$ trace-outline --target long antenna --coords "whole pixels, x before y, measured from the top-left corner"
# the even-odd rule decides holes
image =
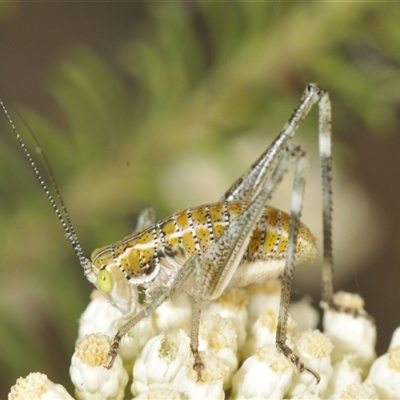
[[[81,245],[77,236],[69,215],[68,211],[62,197],[51,168],[46,156],[42,149],[38,140],[32,131],[21,117],[22,120],[27,127],[35,143],[40,150],[40,154],[44,163],[47,172],[49,176],[51,185],[57,197],[61,209],[60,209],[42,177],[38,168],[26,146],[3,102],[0,97],[0,105],[9,123],[20,146],[47,198],[76,254],[83,269],[86,276],[91,272],[90,265],[90,261],[84,256]]]

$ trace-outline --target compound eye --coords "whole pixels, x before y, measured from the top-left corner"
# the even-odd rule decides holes
[[[114,283],[113,278],[109,271],[105,269],[101,270],[100,270],[97,276],[96,281],[96,285],[101,292],[105,293],[109,293],[112,291]]]

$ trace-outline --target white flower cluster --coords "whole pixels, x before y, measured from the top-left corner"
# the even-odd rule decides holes
[[[228,288],[218,300],[204,304],[200,326],[199,347],[204,367],[200,382],[194,369],[189,336],[191,303],[186,293],[173,302],[167,301],[154,314],[135,326],[122,340],[119,353],[111,370],[102,367],[106,363],[111,339],[126,319],[97,292],[93,292],[91,301],[81,318],[77,346],[71,362],[70,373],[75,389],[74,398],[61,386],[53,383],[42,373],[32,373],[25,378],[19,378],[9,393],[9,400],[86,399],[118,400],[126,398],[149,399],[327,399],[400,399],[400,327],[395,331],[388,352],[377,359],[375,355],[376,327],[364,310],[360,296],[340,292],[335,295],[335,303],[354,312],[344,313],[327,309],[324,314],[324,334],[317,330],[318,314],[306,299],[291,306],[288,328],[288,344],[307,366],[320,375],[320,382],[309,372],[298,373],[294,366],[275,346],[275,333],[280,295],[277,280],[245,289]]]

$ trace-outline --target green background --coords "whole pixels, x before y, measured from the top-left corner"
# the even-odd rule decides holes
[[[378,321],[378,352],[386,351],[392,330],[400,323],[400,257],[399,164],[400,42],[400,6],[388,2],[192,2],[50,3],[0,2],[0,92],[30,148],[35,149],[16,109],[39,139],[53,169],[85,253],[130,234],[138,211],[151,204],[161,217],[185,207],[215,201],[271,141],[289,117],[307,82],[317,82],[329,90],[333,105],[335,176],[335,204],[336,258],[346,271],[338,276],[336,288],[359,292],[366,299],[367,309]],[[37,370],[47,374],[51,380],[69,387],[68,370],[77,330],[77,319],[87,303],[91,287],[83,277],[76,258],[14,138],[4,116],[0,119],[0,398],[4,398],[16,378]],[[311,175],[318,174],[316,129],[318,112],[313,111],[296,138],[311,152]],[[318,304],[318,274],[296,270],[297,293],[311,293]],[[311,208],[304,220],[315,218],[320,224],[320,214]],[[318,188],[309,196],[318,203]],[[286,208],[291,192],[283,192]],[[318,226],[314,235],[322,236]]]

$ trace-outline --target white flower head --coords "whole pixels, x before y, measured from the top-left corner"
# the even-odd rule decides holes
[[[192,311],[192,304],[188,294],[182,291],[177,298],[169,299],[156,309],[152,315],[156,332],[158,334],[164,331],[170,334],[177,332],[181,329],[188,333],[190,332],[190,327]]]
[[[86,335],[77,345],[71,361],[70,373],[71,379],[76,389],[75,392],[76,397],[81,400],[95,398],[99,400],[116,400],[123,399],[125,387],[128,381],[128,374],[124,368],[121,357],[118,354],[111,369],[104,368],[110,358],[108,354],[111,343],[109,337],[101,333]]]
[[[291,383],[293,375],[296,371],[294,365],[281,353],[277,350],[275,345],[270,344],[259,348],[254,355],[246,359],[241,367],[235,374],[233,378],[232,395],[232,399],[277,398],[283,398]]]
[[[31,373],[25,378],[19,378],[14,386],[12,386],[9,394],[8,395],[8,400],[25,400],[29,399],[34,400],[73,400],[73,397],[70,396],[67,391],[62,385],[53,383],[46,375],[38,372]]]
[[[162,333],[149,340],[141,353],[135,362],[133,368],[133,382],[131,386],[131,393],[136,396],[143,391],[153,388],[166,387],[170,384],[186,361],[190,360],[193,366],[193,359],[190,348],[190,340],[186,333],[181,330],[176,333],[170,334]]]
[[[204,351],[206,353],[214,356],[222,361],[228,368],[224,380],[224,388],[226,389],[230,387],[233,374],[237,369],[239,364],[237,354],[237,336],[231,320],[224,318],[219,315],[211,315],[200,320],[199,339],[199,349]]]
[[[248,301],[248,325],[251,326],[255,321],[266,309],[270,308],[277,311],[279,310],[280,301],[281,293],[281,281],[277,279],[273,280],[268,280],[260,284],[252,284],[247,287]]]
[[[242,352],[243,359],[252,356],[258,348],[268,344],[275,344],[276,338],[276,332],[278,321],[278,315],[277,311],[271,308],[267,308],[259,316],[251,327],[248,337]],[[293,321],[289,315],[287,326],[287,344],[290,345],[291,341],[291,335],[295,326]]]
[[[246,327],[248,319],[248,313],[247,309],[248,299],[245,289],[232,287],[228,287],[219,298],[213,301],[207,302],[202,310],[202,316],[204,317],[209,315],[218,314],[232,322],[237,336],[237,345],[239,352],[240,352],[247,338],[247,332]]]
[[[294,322],[296,332],[304,331],[310,329],[312,330],[317,328],[319,321],[319,314],[317,310],[313,307],[312,307],[310,298],[305,297],[299,301],[295,302],[290,305],[290,309],[289,313]]]
[[[389,347],[389,348],[393,347],[400,346],[400,327],[399,327],[397,328],[396,328],[392,335],[391,341]]]
[[[101,332],[111,337],[116,334],[116,329],[114,325],[116,321],[123,317],[123,314],[104,297],[101,292],[96,289],[92,291],[91,296],[90,295],[91,300],[79,320],[79,328],[77,342],[87,335],[97,332]]]
[[[318,330],[308,330],[302,332],[294,337],[294,352],[306,366],[316,372],[320,377],[320,381],[317,385],[316,379],[313,374],[306,371],[296,374],[293,380],[289,393],[290,397],[302,395],[303,392],[308,392],[318,396],[326,390],[332,371],[332,366],[330,357],[333,347],[331,340]]]
[[[346,400],[350,399],[355,400],[378,400],[379,398],[373,384],[366,382],[359,383],[355,382],[347,387],[347,388],[337,395],[332,396],[332,399],[342,400]]]
[[[146,400],[183,400],[183,397],[177,392],[175,392],[169,389],[164,387],[159,387],[161,388],[157,388],[146,390],[140,393],[135,399]]]
[[[204,366],[201,372],[201,380],[198,379],[197,373],[193,368],[193,358],[187,361],[181,368],[176,375],[170,386],[171,389],[180,393],[188,400],[207,399],[223,400],[225,397],[225,393],[223,387],[224,383],[224,379],[228,372],[228,368],[225,363],[213,355],[200,351],[200,356]]]
[[[367,382],[373,383],[379,396],[381,399],[400,399],[400,346],[394,346],[396,347],[391,347],[387,353],[376,359],[372,365],[368,375]]]
[[[355,355],[351,354],[347,354],[339,361],[333,364],[333,368],[331,376],[329,382],[327,391],[325,393],[325,397],[334,397],[334,394],[340,393],[349,387],[350,385],[360,383],[362,382],[362,372],[361,368],[357,367],[354,362]]]
[[[224,393],[223,388],[224,378],[228,373],[228,368],[223,361],[219,360],[216,356],[202,352],[200,352],[202,362],[204,363],[204,369],[202,370],[201,381],[198,381],[197,372],[193,369],[194,361],[190,347],[190,339],[181,329],[178,333],[170,334],[161,334],[150,340],[144,348],[139,358],[135,362],[133,370],[133,381],[131,389],[133,395],[138,396],[141,392],[156,389],[168,389],[185,395],[185,399],[196,398],[224,398]]]
[[[359,295],[342,292],[337,292],[334,297],[334,303],[346,309],[354,311],[351,313],[333,310],[329,308],[325,310],[323,320],[324,332],[332,341],[334,348],[331,358],[333,363],[340,361],[346,354],[353,354],[355,366],[362,368],[364,377],[373,360],[376,358],[375,348],[376,340],[376,327],[363,308],[364,303],[362,298]]]

